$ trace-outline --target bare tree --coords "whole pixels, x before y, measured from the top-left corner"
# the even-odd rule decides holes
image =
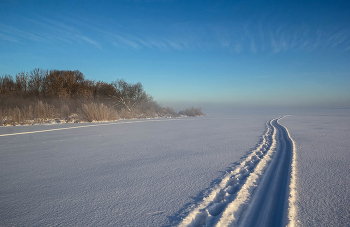
[[[129,112],[132,112],[135,105],[139,103],[143,100],[147,99],[147,95],[143,89],[143,88],[142,84],[138,82],[138,83],[134,84],[128,83],[122,79],[116,81],[111,84],[115,87],[115,92],[112,96],[111,94],[110,96],[115,99],[115,105],[118,106],[122,106],[126,108]]]
[[[24,72],[22,72],[16,75],[16,84],[15,88],[17,95],[21,95],[20,96],[28,94],[27,93],[27,79],[28,77],[26,73]]]
[[[10,75],[5,75],[0,78],[0,93],[3,94],[8,94],[12,95],[15,89],[15,83],[12,76]]]
[[[44,78],[46,77],[47,73],[48,72],[41,69],[37,68],[30,72],[28,84],[29,93],[33,94],[31,95],[39,96],[43,91],[43,86]]]

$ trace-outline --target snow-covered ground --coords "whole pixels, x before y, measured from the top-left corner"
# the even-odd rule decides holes
[[[219,184],[213,186],[209,195],[204,197],[202,201],[182,220],[179,226],[184,227],[188,226],[192,227],[199,226],[224,226],[267,227],[294,226],[296,219],[295,205],[296,193],[295,187],[296,183],[295,172],[296,174],[296,153],[293,145],[293,141],[285,128],[277,122],[282,118],[277,118],[266,122],[267,129],[256,148],[249,152],[235,168],[227,173]]]
[[[267,185],[289,185],[292,179],[282,180],[292,169],[292,139],[296,148],[296,189],[295,198],[296,216],[289,216],[301,226],[350,226],[350,220],[350,167],[350,111],[316,111],[312,113],[299,113],[277,120],[282,114],[240,114],[194,118],[131,120],[103,123],[95,123],[0,127],[0,226],[44,226],[51,225],[74,226],[194,226],[202,224],[205,219],[207,226],[255,226],[252,215],[258,216],[257,208],[272,209],[269,198],[267,202],[261,198],[268,194],[277,195],[283,199],[275,203],[291,210],[290,187],[268,189]],[[283,181],[273,179],[273,172],[281,173],[278,178]]]
[[[21,126],[0,128],[0,135],[8,134],[0,138],[0,226],[44,226],[51,225],[74,226],[164,226],[179,223],[181,215],[193,204],[200,200],[210,186],[221,180],[225,173],[250,150],[255,147],[266,128],[265,122],[272,117],[267,115],[257,116],[247,116],[184,118],[176,119],[142,120],[123,121],[108,123]],[[36,133],[17,134],[22,132],[34,132]]]
[[[296,202],[299,226],[350,226],[350,110],[323,110],[310,113],[300,113],[284,118],[280,121],[289,131],[296,144],[297,150],[297,200]]]

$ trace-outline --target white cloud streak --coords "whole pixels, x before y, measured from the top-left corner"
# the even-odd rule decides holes
[[[40,42],[42,42],[45,40],[39,35],[32,32],[21,29],[8,25],[0,23],[0,36],[9,41],[18,42],[22,39],[27,39]]]
[[[238,54],[243,52],[258,53],[277,53],[289,51],[310,51],[339,49],[343,51],[350,51],[350,29],[346,27],[331,28],[323,26],[314,28],[306,24],[288,24],[280,22],[275,18],[272,20],[267,20],[265,16],[258,20],[245,23],[232,21],[220,24],[202,24],[197,21],[189,21],[180,23],[176,23],[171,26],[159,26],[162,24],[155,24],[159,29],[155,33],[152,28],[144,29],[142,28],[134,29],[118,24],[109,25],[96,22],[85,18],[69,17],[60,20],[44,18],[40,16],[32,18],[18,18],[15,23],[9,24],[0,23],[0,40],[15,43],[37,42],[49,44],[53,43],[59,45],[60,42],[71,44],[90,45],[100,49],[108,48],[112,45],[116,48],[128,48],[137,50],[148,49],[156,49],[164,51],[174,50],[181,51],[190,49],[194,50],[199,49],[216,49],[232,51]],[[24,24],[17,23],[24,20]]]
[[[78,29],[73,26],[70,26],[66,24],[40,17],[39,19],[25,18],[19,18],[27,23],[22,29],[20,25],[18,27],[2,24],[0,22],[0,39],[12,42],[21,43],[25,43],[28,41],[32,41],[44,43],[49,43],[52,41],[62,41],[68,43],[87,43],[93,45],[98,48],[101,48],[101,45],[95,40],[88,35],[84,34]]]

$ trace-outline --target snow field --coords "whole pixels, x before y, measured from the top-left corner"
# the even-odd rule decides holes
[[[276,131],[271,124],[271,120],[266,123],[266,131],[256,148],[252,150],[236,169],[228,173],[218,185],[214,187],[208,197],[203,198],[203,199],[193,211],[189,213],[187,217],[183,219],[179,226],[228,226],[234,222],[240,215],[245,205],[250,198],[252,192],[255,188],[268,163],[271,159],[275,150],[276,145],[274,139]]]
[[[297,210],[295,204],[297,194],[296,191],[296,153],[295,144],[286,128],[279,123],[280,117],[267,122],[266,125],[267,129],[260,142],[243,160],[237,168],[226,175],[219,185],[214,186],[209,196],[204,198],[193,211],[189,213],[187,217],[183,219],[179,226],[188,226],[192,227],[199,226],[240,226],[249,227],[262,226],[267,227],[292,226],[296,226],[297,214]]]
[[[80,124],[68,129],[67,124],[22,126],[0,128],[0,135],[13,134],[0,137],[0,226],[175,226],[179,224],[182,217],[210,191],[212,185],[224,178],[226,172],[220,171],[226,168],[230,171],[238,164],[232,162],[240,159],[253,146],[264,130],[264,124],[271,116],[241,116],[186,118],[181,119],[135,120],[105,123]],[[221,193],[213,196],[220,206],[211,208],[212,213],[219,211],[228,194],[225,190],[224,201]],[[235,187],[229,188],[233,194]],[[76,127],[85,125],[90,127]],[[233,186],[237,185],[230,181]]]
[[[296,186],[294,186],[297,196],[294,201],[295,209],[299,212],[293,212],[293,207],[290,213],[296,216],[295,226],[318,226],[322,227],[331,226],[350,226],[350,164],[349,166],[350,154],[349,150],[350,144],[350,109],[342,109],[332,110],[328,109],[326,110],[318,110],[299,113],[280,120],[283,125],[287,127],[289,132],[292,136],[297,150],[297,158]]]
[[[176,119],[157,121],[142,120],[107,123],[80,124],[69,130],[66,124],[0,127],[0,135],[12,134],[0,137],[0,226],[156,226],[177,226],[188,220],[187,225],[227,226],[242,226],[250,210],[254,208],[254,201],[260,199],[256,196],[267,170],[260,177],[257,171],[265,160],[269,167],[273,164],[276,153],[267,159],[273,145],[264,145],[264,134],[255,149],[246,154],[264,130],[264,122],[277,116],[267,114],[263,116],[232,116],[225,118],[209,117],[190,119]],[[288,216],[289,226],[350,226],[350,174],[350,151],[350,111],[340,110],[317,111],[312,113],[300,113],[282,119],[277,122],[284,125],[293,145],[293,151],[288,203]],[[230,204],[235,202],[239,208],[235,206],[229,211]],[[227,167],[227,172],[217,172]],[[274,132],[266,138],[276,136]],[[248,182],[252,182],[252,187],[248,187]],[[225,222],[224,212],[227,218]]]

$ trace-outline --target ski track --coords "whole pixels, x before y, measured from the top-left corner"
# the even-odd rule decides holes
[[[296,166],[295,143],[291,138],[287,129],[278,122],[282,117],[268,121],[266,124],[266,131],[257,145],[250,153],[242,158],[243,161],[233,170],[226,174],[220,183],[212,188],[210,193],[180,222],[179,227],[228,226],[246,226],[250,227],[261,226],[295,226],[297,212],[295,207],[296,195]]]

